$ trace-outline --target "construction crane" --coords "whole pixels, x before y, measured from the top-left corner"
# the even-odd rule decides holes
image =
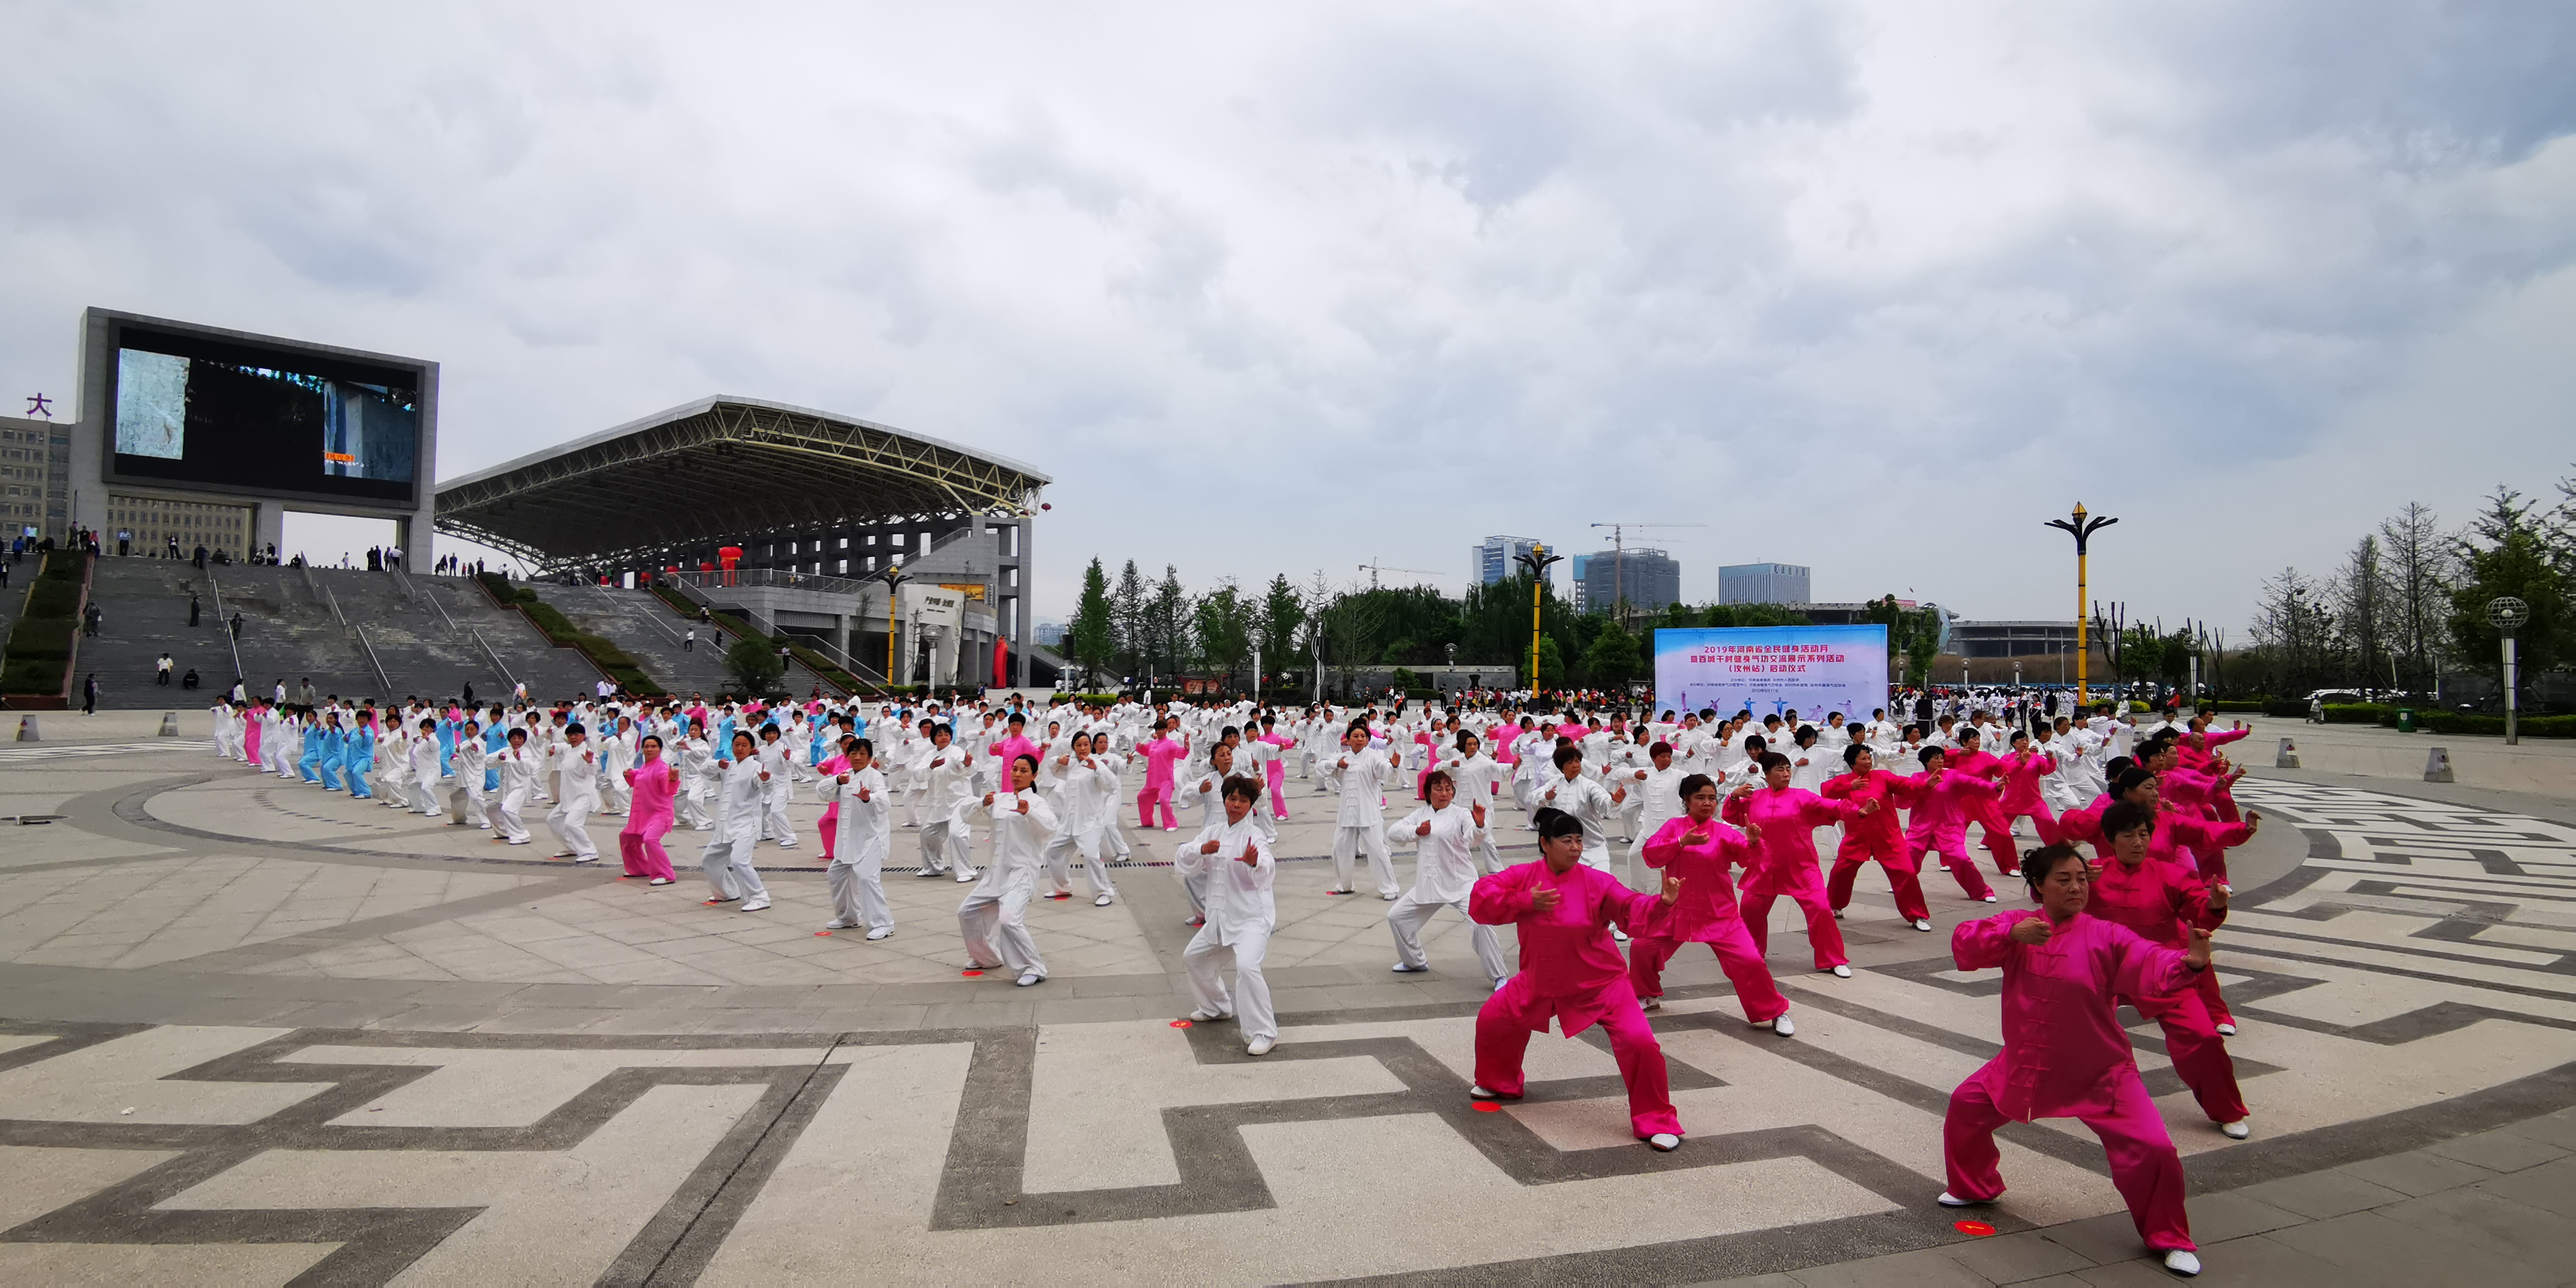
[[[1624,580],[1624,535],[1626,530],[1635,529],[1680,528],[1701,528],[1710,526],[1704,523],[1686,522],[1651,522],[1617,521],[1613,522],[1597,522],[1590,525],[1594,529],[1610,527],[1614,535],[1614,601],[1624,602],[1627,585]],[[1615,604],[1602,607],[1616,613]]]
[[[1371,573],[1371,590],[1380,589],[1380,573],[1385,572],[1393,572],[1426,576],[1437,576],[1442,575],[1431,570],[1411,569],[1385,565],[1373,559],[1372,561],[1358,565],[1359,569]]]

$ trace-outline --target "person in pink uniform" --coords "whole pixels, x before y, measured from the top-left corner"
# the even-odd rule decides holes
[[[1169,736],[1169,731],[1177,721],[1165,716],[1155,722],[1153,738],[1137,746],[1138,754],[1146,760],[1146,781],[1137,798],[1141,829],[1151,829],[1154,825],[1152,811],[1156,802],[1160,803],[1164,830],[1177,831],[1177,818],[1173,808],[1174,764],[1187,755],[1186,742]]]
[[[2053,754],[2035,749],[2028,732],[2016,731],[2011,736],[2011,750],[2001,761],[2002,770],[2000,811],[2008,838],[2014,820],[2029,817],[2042,844],[2057,844],[2061,839],[2056,820],[2041,795],[2040,779],[2057,771],[2058,763]]]
[[[1758,828],[1758,859],[1742,883],[1741,915],[1757,951],[1767,955],[1767,915],[1777,896],[1788,895],[1805,911],[1816,969],[1847,979],[1851,974],[1836,918],[1829,906],[1812,829],[1834,822],[1850,823],[1877,814],[1880,804],[1827,800],[1812,792],[1788,786],[1793,765],[1782,753],[1766,752],[1759,759],[1766,785],[1762,788],[1740,787],[1726,799],[1722,816],[1727,823]]]
[[[674,764],[663,759],[661,738],[647,734],[639,743],[640,763],[622,773],[633,794],[626,824],[618,836],[625,875],[647,877],[649,886],[673,884],[673,867],[660,839],[672,829],[679,782]]]
[[[2146,941],[2171,949],[2187,948],[2190,927],[2214,931],[2226,916],[2227,892],[2204,883],[2187,862],[2151,854],[2150,846],[2160,811],[2150,806],[2121,802],[2104,813],[2102,830],[2110,842],[2107,854],[2096,864],[2088,909],[2092,915],[2124,926]],[[2209,1118],[2231,1139],[2246,1139],[2250,1134],[2247,1109],[2207,997],[2197,989],[2169,997],[2122,996],[2141,1016],[2160,1023],[2172,1064]]]
[[[1516,926],[1521,968],[1482,1004],[1475,1027],[1475,1082],[1469,1093],[1478,1100],[1518,1099],[1525,1089],[1524,1060],[1531,1033],[1544,1031],[1552,1017],[1569,1039],[1597,1023],[1604,1028],[1627,1090],[1633,1133],[1660,1153],[1679,1148],[1683,1133],[1669,1095],[1668,1070],[1658,1042],[1629,982],[1626,965],[1608,931],[1614,923],[1638,937],[1663,933],[1665,921],[1685,882],[1667,872],[1659,895],[1634,892],[1612,874],[1582,863],[1584,835],[1578,820],[1549,806],[1535,813],[1541,858],[1478,879],[1470,894],[1469,913],[1478,924]]]
[[[2162,1254],[2166,1268],[2190,1276],[2201,1270],[2185,1211],[2185,1174],[2160,1112],[2141,1081],[2127,1032],[2115,1017],[2116,998],[2186,993],[2210,962],[2210,932],[2194,927],[2187,952],[2154,945],[2115,922],[2086,914],[2092,871],[2071,844],[2035,849],[2023,863],[2038,910],[2018,910],[1963,923],[1953,931],[1953,962],[1962,972],[2001,967],[2003,1051],[1960,1084],[1950,1097],[1943,1130],[1947,1185],[1938,1200],[1945,1207],[1991,1203],[2005,1192],[1993,1133],[2007,1121],[2077,1117],[2103,1141],[2112,1179],[2148,1249]]]
[[[266,772],[261,752],[261,738],[263,722],[267,713],[265,702],[255,699],[249,709],[248,716],[244,723],[245,749],[246,762],[261,772]]]
[[[1683,778],[1677,787],[1686,813],[1663,823],[1639,851],[1645,865],[1681,879],[1682,895],[1673,905],[1662,934],[1635,936],[1630,945],[1629,978],[1645,1009],[1660,1009],[1662,969],[1686,942],[1707,943],[1735,989],[1748,1023],[1769,1027],[1784,1037],[1795,1033],[1788,1006],[1742,918],[1728,870],[1731,865],[1754,866],[1761,832],[1757,825],[1742,832],[1717,820],[1719,796],[1715,781],[1696,772]]]
[[[2007,877],[2018,874],[2019,852],[2012,839],[2011,826],[1998,797],[2006,774],[2005,760],[1981,748],[1981,735],[1972,727],[1961,729],[1956,737],[1959,750],[1948,760],[1949,771],[1997,785],[1997,795],[1975,800],[1963,800],[1964,821],[1980,824],[1983,844],[1995,863],[1997,875]]]
[[[829,802],[818,823],[822,860],[828,864],[834,860],[841,804],[837,795],[826,795]],[[835,779],[840,775],[850,771],[850,763],[844,750],[836,749],[832,755],[813,767],[818,779]],[[846,735],[841,741],[842,749],[854,740]]]
[[[994,767],[996,782],[1007,782],[1010,777],[1009,766],[1024,754],[1043,764],[1046,752],[1044,746],[1026,737],[1026,719],[1023,713],[1015,711],[1008,716],[1006,736],[993,740],[987,751],[998,762]]]
[[[1844,748],[1847,772],[1826,781],[1818,791],[1825,799],[1858,803],[1876,800],[1881,805],[1878,811],[1846,827],[1827,881],[1828,902],[1838,918],[1849,905],[1855,878],[1866,862],[1878,862],[1887,878],[1900,916],[1917,931],[1930,932],[1932,925],[1915,866],[1915,853],[1907,844],[1895,810],[1914,802],[1915,781],[1875,767],[1874,756],[1867,743],[1855,741]]]
[[[1947,752],[1937,745],[1923,744],[1917,755],[1925,771],[1908,779],[1912,787],[1912,806],[1908,818],[1906,846],[1918,870],[1925,855],[1939,853],[1946,861],[1945,868],[1970,898],[1992,903],[1997,898],[1966,851],[1965,834],[1973,804],[1981,798],[1989,802],[2000,792],[1992,782],[1949,771],[1946,764]]]
[[[1263,761],[1264,778],[1269,794],[1276,821],[1287,821],[1289,817],[1284,801],[1285,757],[1295,749],[1296,741],[1292,736],[1276,730],[1274,716],[1264,715],[1259,719],[1262,732],[1256,740],[1277,747],[1279,753]]]

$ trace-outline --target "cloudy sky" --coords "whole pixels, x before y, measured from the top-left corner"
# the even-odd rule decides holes
[[[752,395],[863,416],[1017,457],[1051,474],[1038,611],[1061,616],[1089,556],[1176,564],[1192,586],[1386,562],[1461,588],[1469,544],[1498,532],[1593,549],[1596,520],[1701,522],[1652,535],[1684,561],[1686,595],[1713,599],[1720,562],[1804,562],[1826,600],[1914,590],[1979,618],[2063,615],[2069,543],[2037,525],[2079,500],[2124,520],[2099,546],[2094,586],[2138,614],[2242,624],[2267,570],[2330,564],[2370,521],[2412,499],[2459,519],[2500,479],[2543,492],[2576,463],[2576,8],[2562,4],[1900,4],[689,7],[11,4],[0,9],[0,393],[70,390],[79,310],[92,304],[441,361],[441,474],[454,475],[712,392]]]

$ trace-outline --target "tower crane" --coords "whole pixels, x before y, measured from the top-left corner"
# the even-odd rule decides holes
[[[1710,525],[1693,522],[1662,522],[1615,521],[1593,523],[1589,526],[1595,529],[1609,527],[1614,533],[1614,600],[1624,603],[1627,586],[1624,580],[1624,533],[1631,529],[1702,528]],[[1618,612],[1614,605],[1610,611]]]
[[[1414,574],[1424,576],[1437,576],[1442,575],[1431,570],[1411,569],[1385,565],[1374,559],[1372,561],[1358,565],[1359,570],[1369,572],[1371,576],[1371,590],[1380,589],[1380,573],[1385,572],[1396,572],[1402,574]]]

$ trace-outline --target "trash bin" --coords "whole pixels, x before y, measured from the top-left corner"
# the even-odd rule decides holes
[[[2396,727],[2398,731],[2411,733],[2415,731],[2415,711],[2410,708],[2399,708],[2395,713]]]

